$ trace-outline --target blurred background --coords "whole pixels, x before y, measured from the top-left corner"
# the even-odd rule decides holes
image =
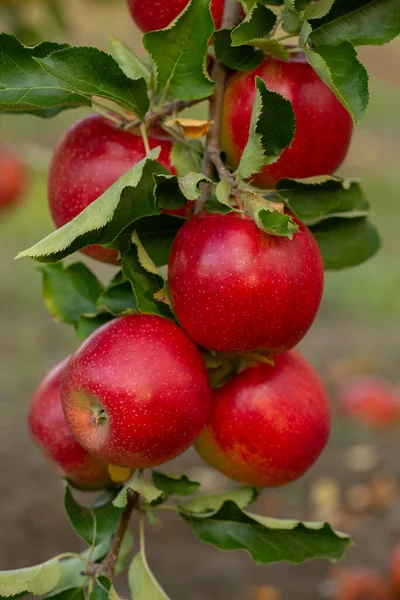
[[[195,540],[189,528],[172,513],[148,533],[149,562],[173,600],[280,600],[340,598],[337,580],[346,565],[372,569],[386,576],[393,546],[400,541],[400,425],[391,416],[378,428],[377,421],[388,399],[378,386],[363,386],[368,415],[373,415],[372,426],[339,414],[338,399],[355,377],[382,378],[390,387],[391,401],[400,403],[400,326],[400,241],[397,222],[400,217],[400,80],[399,76],[400,40],[383,47],[360,49],[360,56],[370,72],[371,98],[368,114],[356,131],[343,173],[363,179],[365,192],[372,205],[372,218],[383,238],[382,252],[365,264],[347,271],[327,274],[325,296],[318,319],[301,347],[305,355],[318,369],[330,390],[336,418],[332,437],[324,455],[304,479],[281,490],[265,491],[255,508],[264,515],[308,519],[329,519],[334,526],[351,534],[355,542],[337,571],[328,562],[316,561],[300,566],[289,565],[255,566],[244,552],[222,553]],[[0,372],[1,405],[0,416],[0,445],[2,472],[0,480],[0,569],[18,568],[43,561],[58,553],[81,548],[69,526],[62,507],[62,483],[48,468],[26,433],[26,410],[33,392],[47,370],[78,346],[72,328],[52,322],[41,299],[41,277],[36,264],[25,260],[13,262],[16,254],[53,230],[47,206],[46,178],[49,162],[57,140],[70,124],[86,113],[74,110],[47,121],[32,117],[0,116],[0,141],[10,146],[29,169],[29,185],[22,203],[0,214],[0,323],[1,349]],[[0,0],[0,30],[18,31],[29,44],[38,38],[95,46],[107,50],[108,35],[112,33],[139,51],[141,47],[140,36],[130,18],[124,0],[64,0],[65,25],[51,0]],[[167,467],[167,472],[185,472],[204,483],[204,491],[213,492],[229,486],[229,482],[206,467],[191,451]],[[91,263],[100,277],[109,278],[114,269]],[[353,597],[381,600],[370,591],[370,595]]]

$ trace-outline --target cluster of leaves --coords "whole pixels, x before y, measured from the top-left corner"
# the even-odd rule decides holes
[[[71,526],[80,538],[89,546],[87,550],[77,555],[62,555],[34,567],[0,573],[0,595],[21,597],[30,594],[58,600],[85,600],[85,590],[89,590],[91,599],[118,600],[118,595],[110,580],[103,571],[114,535],[127,502],[127,495],[130,490],[140,495],[140,532],[139,547],[130,564],[128,572],[128,580],[134,600],[169,600],[154,577],[147,562],[143,531],[143,520],[146,513],[151,523],[157,523],[157,513],[164,508],[175,511],[190,525],[195,536],[200,540],[222,550],[243,550],[249,553],[255,562],[262,564],[283,560],[299,563],[316,558],[338,560],[350,544],[349,537],[332,530],[329,525],[321,523],[304,523],[288,520],[278,520],[260,516],[248,511],[247,507],[257,499],[260,491],[254,488],[240,487],[231,491],[209,495],[196,495],[201,484],[190,480],[184,475],[180,477],[172,476],[156,471],[152,471],[152,481],[148,481],[138,470],[120,492],[102,494],[91,507],[84,507],[77,503],[69,486],[66,484],[64,503]],[[125,535],[116,566],[116,575],[126,568],[133,543],[133,538],[129,530]],[[174,497],[180,498],[167,504]]]

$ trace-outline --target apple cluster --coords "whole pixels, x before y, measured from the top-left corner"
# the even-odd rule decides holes
[[[117,317],[93,332],[73,356],[56,367],[41,384],[32,401],[29,418],[30,432],[62,474],[80,488],[97,489],[119,482],[114,473],[154,467],[171,460],[193,445],[204,460],[233,480],[258,487],[281,486],[300,478],[314,463],[326,445],[330,428],[330,408],[325,388],[311,365],[294,349],[308,331],[317,315],[323,291],[324,273],[322,257],[314,236],[304,224],[293,216],[297,229],[292,239],[262,231],[252,217],[239,211],[212,213],[205,210],[195,215],[188,206],[179,215],[186,220],[174,240],[168,264],[168,287],[176,322],[153,314],[131,314]],[[352,133],[352,118],[299,52],[293,52],[289,63],[269,56],[253,71],[231,75],[224,93],[221,144],[231,168],[236,169],[247,142],[258,77],[291,102],[296,118],[296,133],[292,143],[275,163],[263,167],[249,182],[260,190],[270,189],[282,178],[299,179],[335,173],[347,153]],[[147,149],[139,131],[125,131],[102,116],[94,115],[77,122],[66,133],[54,153],[49,178],[49,206],[55,223],[58,228],[72,220],[134,165],[146,156]],[[135,23],[145,32],[167,26],[187,5],[187,0],[165,3],[153,13],[146,0],[128,0]],[[149,148],[161,147],[159,162],[173,174],[172,141],[165,129],[155,127],[146,132]],[[237,369],[216,386],[210,384],[205,357],[235,357]],[[83,250],[89,257],[118,266],[120,253],[114,249],[91,245]],[[221,26],[223,0],[213,1],[212,10],[216,26]]]

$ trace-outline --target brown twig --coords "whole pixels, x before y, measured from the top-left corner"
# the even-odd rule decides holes
[[[216,60],[213,67],[212,74],[212,78],[215,83],[215,90],[210,102],[209,119],[212,124],[206,140],[206,145],[202,168],[202,172],[211,179],[214,172],[214,167],[217,169],[220,179],[227,178],[232,187],[235,187],[235,181],[231,174],[225,166],[220,155],[220,132],[221,128],[223,99],[226,85],[228,72],[227,68]],[[239,23],[241,18],[240,11],[240,3],[236,0],[225,0],[224,13],[222,23],[222,28],[230,29]],[[205,203],[210,195],[211,186],[208,184],[204,184],[201,196],[197,202],[195,210],[196,214],[202,211]]]
[[[168,116],[179,113],[185,109],[203,102],[206,99],[189,100],[185,101],[181,100],[173,101],[165,105],[158,111],[152,112],[147,114],[144,122],[147,128],[151,128]],[[128,131],[140,127],[143,123],[140,119],[134,119],[136,120],[123,122],[123,128]]]
[[[113,580],[116,564],[124,537],[133,511],[136,507],[140,496],[130,488],[127,493],[127,504],[122,515],[118,528],[113,540],[111,547],[107,556],[102,563],[102,571],[111,579]]]

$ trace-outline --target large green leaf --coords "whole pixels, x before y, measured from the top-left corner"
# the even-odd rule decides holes
[[[115,60],[111,56],[96,48],[84,47],[72,47],[53,52],[45,57],[36,59],[44,71],[63,84],[68,86],[75,92],[90,99],[94,96],[108,99],[125,108],[130,109],[138,118],[143,118],[149,107],[146,82],[144,78],[133,80],[126,76]]]
[[[143,552],[139,552],[134,558],[129,569],[128,576],[128,580],[132,596],[136,600],[170,600],[154,576],[150,569],[145,556]]]
[[[0,595],[7,597],[18,595],[27,592],[37,596],[41,596],[50,592],[55,588],[61,577],[61,569],[58,561],[54,559],[39,565],[27,568],[0,572]]]
[[[339,560],[351,543],[348,537],[334,531],[327,523],[302,523],[298,521],[287,521],[258,516],[241,510],[233,501],[226,501],[218,511],[204,518],[190,514],[182,513],[183,518],[191,525],[195,534],[200,540],[210,544],[222,550],[246,550],[255,562],[263,564],[280,561],[286,561],[300,563],[313,559]]]
[[[84,587],[89,582],[89,578],[83,575],[82,572],[88,563],[89,555],[92,562],[96,563],[104,558],[108,552],[109,543],[107,542],[99,545],[93,549],[89,549],[77,556],[65,559],[59,561],[59,565],[61,570],[61,577],[49,596],[50,599],[59,594]]]
[[[110,52],[115,61],[118,63],[125,75],[131,79],[138,79],[142,77],[144,78],[148,86],[150,86],[153,77],[152,70],[138,57],[134,53],[129,47],[116,37],[110,36],[109,42]]]
[[[340,218],[334,218],[322,222],[310,228],[319,245],[323,258],[325,268],[335,270],[352,267],[361,264],[377,253],[380,248],[380,237],[375,227],[365,218],[356,218],[352,219]]]
[[[45,42],[35,47],[26,47],[14,36],[3,33],[0,36],[0,111],[13,112],[24,112],[36,114],[43,117],[51,117],[63,110],[83,106],[91,106],[91,100],[84,96],[77,94],[72,87],[59,81],[44,71],[37,61],[38,58],[42,58],[57,49],[64,49],[66,45],[61,45]]]
[[[74,498],[69,487],[70,486],[66,486],[64,501],[64,505],[70,522],[74,530],[84,541],[90,545],[97,545],[109,541],[115,532],[122,514],[122,509],[115,506],[111,501],[95,508],[89,508],[79,505]]]
[[[259,2],[257,2],[250,13],[243,22],[234,29],[231,34],[232,48],[231,52],[235,51],[235,47],[240,47],[244,45],[261,49],[263,52],[277,56],[285,60],[289,60],[289,54],[285,47],[281,43],[276,40],[272,40],[267,37],[276,25],[277,19],[276,15],[266,6]]]
[[[231,30],[227,29],[221,29],[215,33],[214,40],[214,47],[217,59],[223,64],[232,70],[241,71],[250,71],[254,69],[264,61],[264,53],[260,50],[255,48],[251,45],[245,45],[233,46],[231,36]]]
[[[248,142],[244,150],[238,169],[239,178],[246,179],[266,165],[275,162],[281,155],[285,147],[291,143],[295,130],[295,117],[291,103],[281,95],[268,89],[262,78],[256,77],[256,97],[253,108]]]
[[[147,33],[143,39],[144,46],[149,53],[154,63],[156,75],[156,92],[162,92],[163,99],[173,99],[188,100],[206,98],[213,93],[214,86],[206,71],[206,60],[209,41],[213,33],[214,29],[209,6],[209,0],[191,0],[187,8],[167,29]]]
[[[97,313],[96,305],[102,290],[102,284],[87,266],[80,262],[65,266],[61,263],[49,265],[45,265],[40,268],[43,279],[43,294],[46,305],[50,312],[57,321],[62,321],[69,324],[77,325],[80,319],[81,315],[92,315]]]
[[[74,219],[61,228],[55,231],[31,248],[18,254],[18,258],[29,257],[42,262],[55,262],[76,251],[88,245],[96,243],[104,245],[112,245],[130,224],[140,218],[161,213],[155,204],[153,174],[167,172],[156,160],[159,153],[159,147],[150,152],[146,158],[139,162]]]
[[[64,590],[58,593],[51,595],[52,600],[85,600],[85,591],[83,587],[73,587]]]
[[[110,313],[115,316],[137,312],[137,303],[130,284],[123,276],[120,270],[98,297],[97,304],[97,309],[101,311],[105,311]]]
[[[302,221],[309,226],[325,219],[337,216],[343,216],[350,218],[365,216],[368,212],[369,206],[359,183],[328,176],[325,181],[313,184],[285,179],[278,182],[276,189],[279,195],[294,214]]]
[[[400,3],[396,0],[335,0],[332,9],[322,18],[312,20],[313,32],[309,40],[316,45],[336,45],[346,41],[350,42],[355,45],[382,45],[393,39],[400,34]]]
[[[187,220],[183,218],[167,214],[163,214],[147,218],[143,218],[136,222],[135,229],[147,253],[156,266],[162,266],[168,264],[169,256],[172,244],[178,232]]]
[[[365,113],[369,101],[368,78],[368,74],[365,68],[357,58],[357,53],[351,43],[344,41],[340,44],[335,46],[318,46],[312,50],[308,48],[305,49],[306,58],[315,71],[332,91],[350,114],[356,124],[361,120]]]
[[[190,480],[186,475],[180,476],[176,476],[168,475],[158,471],[152,471],[152,478],[154,485],[168,496],[175,494],[186,496],[192,494],[199,489],[200,483]]]
[[[242,509],[255,501],[259,495],[260,491],[256,488],[250,487],[238,487],[233,490],[216,494],[200,495],[184,502],[180,504],[180,509],[184,512],[193,513],[197,515],[213,513],[218,512],[226,502],[233,502],[237,506]]]

